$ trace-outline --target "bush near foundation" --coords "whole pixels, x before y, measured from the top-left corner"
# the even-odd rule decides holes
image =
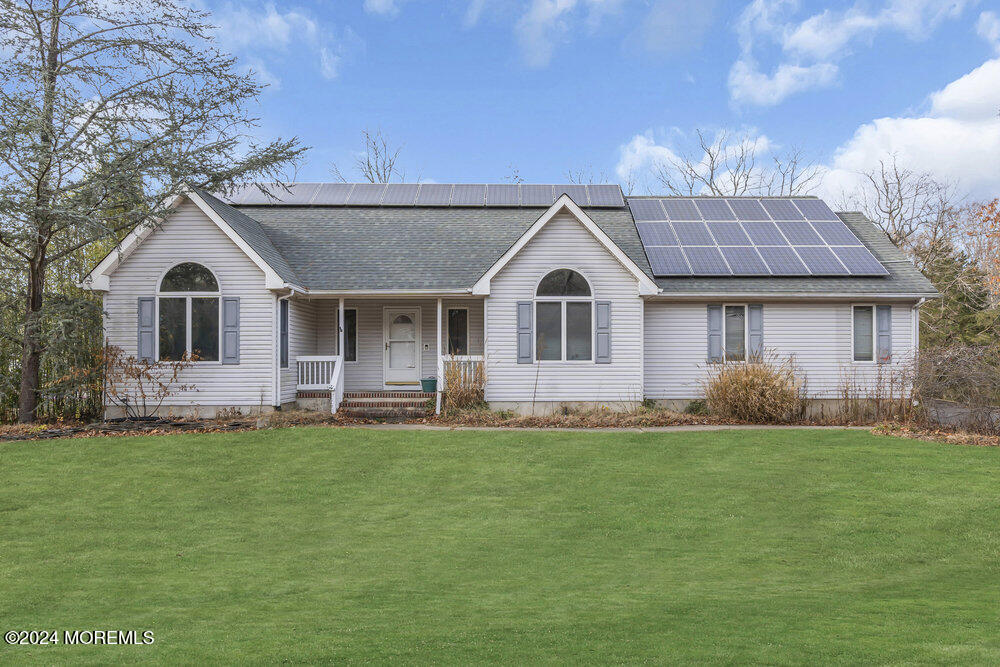
[[[705,401],[711,414],[718,417],[749,423],[770,423],[791,421],[801,417],[804,404],[804,383],[797,377],[792,359],[782,359],[771,353],[766,353],[745,362],[726,362],[712,365],[705,383]]]

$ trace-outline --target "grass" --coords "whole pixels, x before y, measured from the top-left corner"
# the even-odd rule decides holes
[[[481,662],[686,661],[795,663],[864,662],[1000,662],[1000,449],[949,446],[849,431],[785,430],[669,433],[412,432],[299,428],[242,433],[10,443],[0,445],[0,629],[150,629],[156,634],[152,646],[0,646],[0,662],[309,662],[330,661]]]

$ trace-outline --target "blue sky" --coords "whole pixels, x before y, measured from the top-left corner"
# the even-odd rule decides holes
[[[312,148],[297,180],[331,180],[330,164],[350,165],[363,129],[380,129],[391,142],[402,146],[400,161],[408,181],[495,182],[510,176],[513,167],[528,182],[564,182],[568,170],[584,170],[618,183],[629,173],[655,192],[650,166],[689,149],[695,128],[712,133],[725,129],[754,138],[764,154],[798,147],[825,170],[819,193],[831,197],[857,183],[857,174],[892,153],[907,166],[953,182],[975,197],[1000,194],[1000,3],[971,0],[875,0],[835,3],[777,0],[734,1],[620,0],[359,0],[355,2],[239,3],[205,0],[219,26],[219,42],[271,85],[261,98],[262,136],[295,135]]]

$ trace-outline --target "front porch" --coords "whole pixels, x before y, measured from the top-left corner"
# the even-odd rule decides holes
[[[402,407],[412,411],[432,398],[435,413],[441,410],[441,394],[446,388],[446,369],[451,368],[460,373],[474,372],[483,363],[485,342],[485,300],[463,295],[433,297],[291,297],[288,306],[287,329],[280,323],[279,337],[287,338],[287,366],[282,366],[282,400],[312,409],[330,410],[364,408],[372,411]],[[437,391],[429,395],[422,394],[421,379],[437,379]]]

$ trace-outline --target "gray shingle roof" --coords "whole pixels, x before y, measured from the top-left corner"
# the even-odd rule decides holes
[[[546,210],[539,208],[475,208],[295,206],[240,206],[238,210],[203,192],[206,201],[250,243],[274,268],[283,278],[312,290],[467,290]],[[815,294],[936,296],[935,288],[889,240],[881,230],[859,213],[840,213],[841,218],[889,270],[889,277],[695,277],[655,278],[655,282],[669,295],[734,294],[774,295]],[[654,277],[628,209],[589,209],[587,213],[650,278]]]
[[[233,207],[223,202],[211,194],[199,188],[191,188],[252,248],[283,280],[297,285],[301,285],[296,273],[282,252],[277,249],[259,222]]]
[[[303,286],[313,290],[469,289],[496,261],[544,212],[543,208],[297,207],[287,206],[279,207],[247,206],[239,209],[259,222],[274,244],[295,268]],[[589,209],[587,214],[627,253],[638,260],[639,266],[648,273],[649,267],[628,209]]]

